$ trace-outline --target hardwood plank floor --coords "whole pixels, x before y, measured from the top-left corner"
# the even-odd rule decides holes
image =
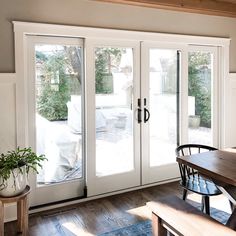
[[[30,215],[29,222],[29,236],[89,236],[96,235],[134,224],[147,219],[151,219],[151,211],[145,206],[146,202],[171,194],[173,194],[181,197],[182,192],[177,182],[161,185],[153,187],[112,196],[65,207]],[[5,224],[5,235],[9,236],[16,235],[16,222],[12,222]],[[193,195],[193,198],[198,198],[197,202],[201,199]]]

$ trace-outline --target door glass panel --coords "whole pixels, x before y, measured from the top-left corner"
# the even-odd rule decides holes
[[[211,52],[195,51],[193,52],[189,52],[188,56],[189,60],[188,75],[188,135],[189,143],[199,143],[207,145],[212,145],[212,77],[213,73],[212,69],[213,55]]]
[[[133,111],[132,107],[133,101],[133,48],[96,47],[94,52],[95,54],[95,63],[96,113],[96,176],[104,176],[131,171],[134,169],[133,144]]]
[[[150,166],[157,166],[164,165],[175,162],[175,151],[177,140],[177,136],[176,132],[177,128],[177,116],[176,107],[177,99],[176,95],[177,77],[177,50],[154,49],[150,49],[150,54],[149,61],[150,59],[149,75],[150,81],[149,86],[150,102],[149,100],[150,112],[151,116],[149,121],[150,143]]]
[[[37,176],[37,181],[38,185],[42,185],[56,183],[71,180],[82,177],[82,141],[83,137],[82,132],[82,103],[81,99],[82,93],[82,47],[78,46],[46,44],[35,44],[36,96],[36,149],[38,154],[44,154],[48,160],[43,163],[43,167]]]

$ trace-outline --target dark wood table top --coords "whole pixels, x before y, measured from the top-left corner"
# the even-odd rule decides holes
[[[185,164],[197,170],[201,173],[207,176],[213,180],[215,180],[223,183],[228,184],[235,186],[236,186],[236,150],[235,148],[231,148],[223,151],[220,150],[189,155],[190,156],[185,156],[177,157],[177,162]]]

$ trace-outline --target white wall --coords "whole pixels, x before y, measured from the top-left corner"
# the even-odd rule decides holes
[[[107,3],[90,0],[49,0],[20,0],[0,0],[0,4],[5,7],[0,7],[0,54],[2,59],[0,61],[0,72],[15,72],[14,57],[14,42],[12,26],[12,20],[33,22],[48,23],[83,26],[89,26],[111,28],[122,29],[157,32],[182,34],[223,37],[227,37],[231,38],[230,55],[230,72],[236,71],[236,59],[235,55],[236,49],[236,18],[211,16],[205,15],[186,13],[149,8],[134,6],[129,6],[118,4]]]

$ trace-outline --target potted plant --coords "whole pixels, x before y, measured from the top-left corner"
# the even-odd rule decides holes
[[[40,162],[46,160],[45,155],[38,155],[34,152],[33,152],[31,148],[24,148],[20,149],[18,146],[17,150],[9,151],[5,154],[3,152],[0,156],[0,196],[8,197],[17,195],[21,193],[25,188],[27,184],[28,180],[28,175],[31,170],[34,172],[38,173],[37,167],[42,167]]]

